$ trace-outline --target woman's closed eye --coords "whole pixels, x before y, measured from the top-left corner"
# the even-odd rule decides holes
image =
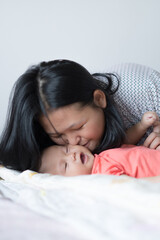
[[[52,134],[49,135],[52,140],[61,145],[65,145],[67,142],[66,138],[65,140],[63,134],[55,135],[50,135]]]
[[[76,130],[82,129],[84,125],[82,125]]]
[[[79,130],[83,128],[85,124],[83,124],[79,126],[75,129],[73,130]]]
[[[50,134],[49,136],[54,139],[57,139],[62,138],[62,134],[56,135],[54,135]]]

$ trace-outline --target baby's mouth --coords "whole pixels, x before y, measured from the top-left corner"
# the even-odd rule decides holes
[[[82,154],[81,152],[80,157],[82,164],[86,164],[85,163],[87,159],[87,156],[83,153]]]

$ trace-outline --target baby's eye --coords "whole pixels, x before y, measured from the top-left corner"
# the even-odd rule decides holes
[[[66,170],[68,165],[67,164],[66,162],[65,164],[65,172]]]

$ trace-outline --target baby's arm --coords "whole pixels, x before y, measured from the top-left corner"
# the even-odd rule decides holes
[[[158,115],[154,112],[147,112],[143,114],[141,121],[136,124],[130,128],[126,131],[126,140],[125,142],[129,144],[136,144],[143,136],[149,127],[154,126],[160,125],[159,119]]]

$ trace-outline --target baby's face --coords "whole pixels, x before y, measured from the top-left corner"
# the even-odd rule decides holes
[[[44,150],[43,155],[42,153],[41,165],[39,171],[39,172],[44,173],[49,173],[54,175],[73,176],[89,174],[91,174],[94,160],[94,157],[92,153],[86,148],[82,146],[78,145],[74,146],[70,145],[66,146],[52,146]]]

